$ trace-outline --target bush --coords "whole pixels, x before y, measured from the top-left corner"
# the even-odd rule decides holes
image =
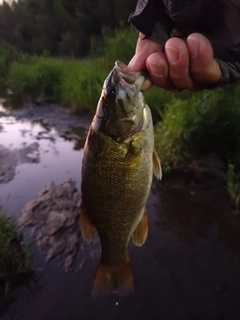
[[[54,101],[63,103],[69,106],[71,110],[75,111],[81,109],[95,109],[98,100],[100,95],[103,82],[108,73],[106,70],[106,62],[104,58],[99,58],[88,60],[65,59],[46,57],[33,57],[30,59],[23,58],[21,62],[14,62],[11,66],[7,82],[9,87],[15,92],[39,102],[50,101]]]
[[[174,101],[175,97],[173,94],[170,94],[161,89],[157,87],[153,86],[148,90],[145,91],[145,99],[150,108],[152,113],[153,121],[155,123],[159,122],[162,118],[163,114],[165,111],[166,106],[173,101]]]
[[[63,74],[61,63],[57,59],[47,58],[36,58],[27,64],[23,62],[14,62],[11,67],[8,78],[8,84],[12,90],[25,96],[40,101],[55,101],[60,99],[61,94],[60,89],[60,85]]]
[[[71,110],[76,111],[80,109],[90,109],[94,110],[100,95],[102,86],[104,79],[107,75],[101,65],[101,60],[96,59],[94,60],[66,60],[64,67],[64,76],[61,82],[61,101],[69,106]]]
[[[128,29],[123,29],[115,31],[115,36],[110,36],[106,34],[104,36],[104,43],[103,47],[97,48],[96,47],[92,49],[92,53],[95,56],[103,56],[108,63],[108,68],[112,68],[116,60],[120,60],[127,64],[134,54],[135,50],[136,43],[138,36],[137,31],[133,29],[127,28]]]
[[[5,57],[4,56],[0,56],[0,79],[4,79],[6,77],[8,70]]]
[[[235,162],[239,155],[240,145],[240,107],[238,95],[239,88],[239,84],[236,85],[212,91],[205,91],[198,93],[177,96],[169,103],[163,116],[163,120],[157,125],[156,132],[156,147],[162,159],[162,164],[166,171],[181,167],[189,160],[202,153],[215,153],[227,164],[228,159]]]

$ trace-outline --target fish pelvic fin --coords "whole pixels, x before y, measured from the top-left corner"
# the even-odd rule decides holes
[[[142,246],[146,240],[148,232],[148,225],[147,212],[145,208],[144,211],[140,221],[139,222],[136,228],[133,233],[132,238],[132,242],[133,240],[134,245],[138,246]]]
[[[153,173],[158,180],[161,180],[162,178],[162,172],[160,160],[157,153],[155,149],[153,151]]]
[[[122,262],[116,265],[105,265],[100,260],[96,273],[93,286],[92,295],[93,298],[98,298],[105,297],[113,293],[117,293],[121,296],[127,296],[131,295],[134,291],[134,284],[133,275],[130,264],[129,259],[125,262]]]
[[[88,241],[89,242],[91,241],[94,235],[96,229],[95,227],[90,221],[87,214],[85,206],[82,200],[80,208],[80,228],[81,234],[83,239]]]

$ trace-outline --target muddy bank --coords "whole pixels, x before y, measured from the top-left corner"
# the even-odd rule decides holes
[[[74,114],[68,109],[61,106],[57,104],[41,104],[37,105],[33,103],[29,102],[25,102],[22,107],[17,109],[13,109],[5,108],[4,105],[8,102],[4,100],[2,103],[2,111],[0,108],[0,117],[9,117],[13,118],[17,122],[26,120],[35,123],[40,123],[48,132],[52,128],[56,129],[60,136],[65,135],[70,138],[76,138],[76,135],[69,129],[74,128],[83,129],[87,130],[92,120],[93,114],[84,112],[78,114]],[[77,137],[79,138],[79,134]]]
[[[31,226],[31,234],[36,240],[38,246],[43,255],[46,257],[46,261],[56,256],[60,256],[65,271],[69,271],[74,259],[78,252],[80,247],[80,230],[79,226],[80,204],[80,195],[74,182],[71,180],[60,185],[56,185],[52,182],[43,189],[34,200],[30,201],[23,209],[20,219],[20,223],[21,227]]]

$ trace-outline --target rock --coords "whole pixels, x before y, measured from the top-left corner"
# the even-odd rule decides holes
[[[50,236],[56,233],[60,228],[64,226],[65,222],[67,219],[66,215],[62,212],[55,211],[51,211],[46,221],[46,233],[50,235]]]
[[[47,260],[60,255],[63,257],[64,262],[63,264],[65,271],[68,271],[72,265],[75,257],[79,251],[80,243],[80,230],[79,226],[80,204],[80,195],[74,182],[70,180],[57,186],[52,182],[43,188],[38,194],[37,198],[28,203],[22,211],[20,222],[23,227],[32,226],[32,233],[36,239],[38,246],[45,256]]]

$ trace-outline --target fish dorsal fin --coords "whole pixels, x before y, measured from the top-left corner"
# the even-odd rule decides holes
[[[158,180],[161,180],[162,176],[162,172],[160,160],[157,153],[155,149],[153,151],[153,173]]]

